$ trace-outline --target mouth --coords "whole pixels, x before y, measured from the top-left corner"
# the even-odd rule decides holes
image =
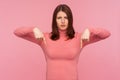
[[[61,25],[61,27],[65,27],[67,25]]]

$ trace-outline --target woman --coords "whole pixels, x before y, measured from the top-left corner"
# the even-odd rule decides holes
[[[78,80],[78,73],[77,67],[79,55],[83,47],[85,47],[85,45],[98,41],[106,38],[110,36],[110,34],[107,30],[98,28],[87,28],[81,33],[75,32],[73,28],[73,18],[71,10],[68,6],[64,4],[59,4],[54,11],[53,16],[52,28],[52,32],[50,33],[42,33],[39,28],[35,27],[23,27],[19,28],[14,31],[15,35],[16,35],[23,38],[38,44],[39,45],[40,45],[43,50],[44,54],[46,59],[47,65],[46,79],[49,80]]]

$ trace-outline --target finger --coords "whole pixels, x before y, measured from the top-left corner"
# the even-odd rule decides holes
[[[82,48],[83,43],[81,38],[80,43],[80,47]]]
[[[90,31],[88,29],[88,41],[90,41]]]
[[[89,37],[87,41],[90,41]]]
[[[46,42],[43,32],[42,35],[43,41],[46,45]]]
[[[90,41],[90,35],[88,35],[88,37],[87,41]]]
[[[35,38],[38,40],[42,40],[42,38]]]
[[[43,36],[43,40],[46,45],[46,43],[45,36],[44,38]]]

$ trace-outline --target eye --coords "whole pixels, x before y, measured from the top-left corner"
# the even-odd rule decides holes
[[[68,19],[67,15],[66,17],[63,18]]]
[[[57,17],[57,19],[61,19],[63,17]]]

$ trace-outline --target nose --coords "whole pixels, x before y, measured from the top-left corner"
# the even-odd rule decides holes
[[[65,23],[65,19],[63,17],[61,20],[61,23]]]

